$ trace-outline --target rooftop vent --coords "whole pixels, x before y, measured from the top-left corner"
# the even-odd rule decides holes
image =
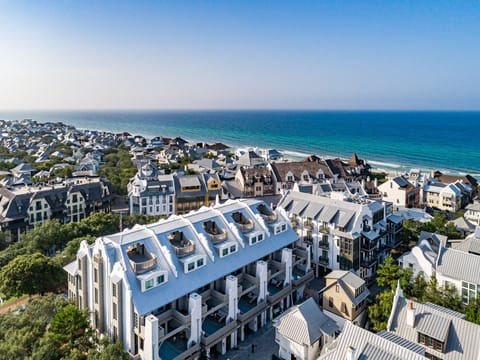
[[[248,219],[240,212],[236,212],[232,214],[232,216],[237,225],[242,232],[245,233],[252,231],[254,227],[253,221]]]

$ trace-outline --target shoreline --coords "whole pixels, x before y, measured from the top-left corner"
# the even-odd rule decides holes
[[[173,137],[180,136],[191,143],[205,142],[209,143],[216,142],[222,142],[231,147],[233,153],[238,148],[276,149],[284,155],[285,159],[297,161],[305,158],[313,154],[323,158],[338,158],[346,159],[350,158],[352,152],[357,152],[358,156],[368,162],[374,171],[392,174],[403,174],[407,173],[412,169],[419,169],[424,173],[429,173],[438,170],[445,174],[460,176],[468,174],[480,180],[480,169],[469,169],[465,168],[453,169],[441,165],[437,166],[432,162],[427,164],[418,162],[409,163],[397,157],[393,157],[377,156],[370,154],[365,155],[361,149],[352,151],[348,153],[345,151],[335,151],[331,153],[319,150],[308,151],[305,147],[303,149],[292,148],[292,144],[289,143],[289,148],[284,148],[273,141],[266,141],[259,137],[256,142],[252,141],[253,144],[246,144],[246,139],[234,139],[230,136],[215,138],[213,131],[205,137],[200,134],[194,135],[192,131],[184,136],[180,128],[178,132],[171,126],[163,126],[158,123],[158,131],[140,127],[138,131],[134,129],[134,125],[130,123],[122,129],[117,128],[122,125],[114,122],[99,121],[93,126],[88,126],[88,121],[81,126],[77,126],[83,120],[74,120],[66,117],[62,119],[46,119],[41,117],[38,121],[36,116],[30,117],[39,123],[52,122],[61,122],[67,125],[73,126],[77,129],[82,130],[90,130],[103,131],[113,133],[119,133],[125,131],[135,135],[139,135],[149,138],[157,136]]]
[[[454,170],[412,165],[402,164],[378,160],[365,159],[360,152],[356,154],[360,157],[359,158],[364,159],[371,165],[372,172],[390,174],[400,175],[408,173],[413,169],[419,170],[423,173],[430,173],[433,171],[439,171],[446,175],[463,176],[468,174],[480,180],[480,173],[471,173],[463,171]],[[225,144],[234,152],[240,149],[275,149],[282,153],[287,161],[300,161],[311,155],[315,155],[327,159],[335,158],[348,159],[348,158],[339,154],[336,155],[323,153],[309,153],[293,150],[289,150],[273,147],[265,147],[260,145],[256,146],[240,144],[234,142]],[[203,140],[195,139],[177,133],[177,134],[164,133],[164,137],[181,137],[188,141],[189,144],[223,142],[221,139],[214,140],[206,139]],[[142,132],[142,131],[134,133],[129,132],[132,136],[139,135],[149,139],[158,136],[147,132]],[[91,130],[118,133],[123,132],[103,129],[95,129],[79,127],[73,124],[69,124],[80,130]]]

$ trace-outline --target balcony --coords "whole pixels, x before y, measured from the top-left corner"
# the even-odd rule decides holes
[[[327,240],[321,239],[319,242],[319,247],[323,249],[327,249],[328,251],[329,247],[329,241]]]
[[[202,327],[204,334],[201,341],[204,346],[209,346],[221,338],[225,337],[230,334],[234,331],[237,325],[237,321],[232,321],[226,325],[225,321],[224,314],[219,311],[219,314],[206,317],[203,322]]]
[[[293,286],[297,288],[314,279],[314,273],[309,270],[306,273],[302,266],[300,269],[298,265],[294,267],[292,275],[293,277]]]
[[[191,240],[185,239],[183,232],[179,231],[175,231],[168,236],[168,238],[174,249],[177,257],[184,257],[194,253],[195,249],[195,243]]]
[[[232,214],[232,216],[237,225],[242,233],[247,233],[253,230],[254,228],[254,224],[252,220],[246,218],[242,213],[238,212]]]
[[[310,236],[304,236],[303,238],[303,242],[307,244],[312,245],[313,242],[313,238]]]
[[[361,250],[369,251],[374,249],[377,248],[378,241],[376,240],[370,241],[366,240],[368,241],[362,241],[361,244]]]
[[[328,267],[329,265],[329,260],[328,256],[320,256],[318,259],[318,263],[321,265]]]
[[[328,225],[320,225],[318,229],[319,231],[319,232],[327,234],[330,232]]]
[[[157,258],[155,255],[148,252],[143,244],[136,244],[127,248],[127,255],[129,259],[129,262],[133,270],[137,274],[141,274],[146,272],[156,267],[157,263]]]
[[[308,220],[304,222],[303,225],[304,229],[307,230],[311,230],[309,231],[313,230],[313,225],[311,221]]]
[[[371,267],[377,263],[377,259],[376,257],[372,257],[370,258],[366,258],[361,260],[360,263],[361,266],[367,268]]]
[[[272,223],[276,221],[277,221],[278,215],[272,211],[266,206],[263,204],[261,204],[257,206],[257,209],[260,213],[263,219],[268,223]]]
[[[227,232],[224,230],[218,227],[214,221],[208,221],[203,224],[203,226],[205,230],[208,234],[213,244],[218,244],[226,240],[227,236]]]

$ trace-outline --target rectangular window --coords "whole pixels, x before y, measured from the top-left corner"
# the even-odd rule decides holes
[[[333,307],[333,297],[329,297],[328,301],[329,301],[328,305],[329,307]]]
[[[116,320],[117,320],[117,307],[116,303],[113,303],[112,309],[113,311],[113,319]]]
[[[94,269],[94,282],[97,283],[98,281],[98,270],[96,269]]]
[[[187,267],[188,271],[190,271],[194,270],[195,266],[195,264],[196,263],[192,262],[188,264]]]
[[[281,226],[282,231],[285,231],[286,229],[286,224],[282,224],[282,228]]]
[[[258,241],[262,241],[263,239],[263,234],[259,234],[258,237]]]
[[[94,293],[94,298],[95,304],[98,304],[98,290],[96,287]]]
[[[154,285],[154,279],[150,279],[146,281],[145,282],[145,288],[148,289],[152,288]]]
[[[258,241],[257,240],[256,237],[252,237],[251,239],[251,243],[254,244]]]
[[[165,277],[162,273],[162,275],[157,276],[157,285],[159,285],[163,283],[164,283],[165,279]]]
[[[202,258],[200,259],[198,259],[197,262],[197,267],[200,267],[204,265],[204,259]]]
[[[236,245],[232,245],[230,248],[230,252],[232,253],[236,251]]]
[[[228,255],[228,248],[224,248],[223,250],[222,248],[222,256],[224,256]]]
[[[116,284],[112,284],[112,296],[115,297],[117,296],[117,288]]]

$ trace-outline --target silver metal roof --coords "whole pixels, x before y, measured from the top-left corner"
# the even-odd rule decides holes
[[[444,276],[463,281],[476,284],[480,284],[480,256],[449,248],[442,247],[438,257],[436,271]]]

